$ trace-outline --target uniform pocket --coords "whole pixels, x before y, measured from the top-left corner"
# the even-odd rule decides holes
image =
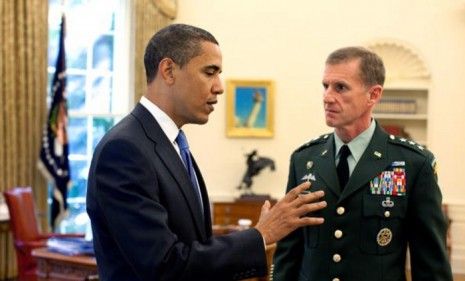
[[[404,236],[405,225],[405,219],[407,211],[407,205],[408,201],[406,196],[393,196],[381,195],[365,194],[363,198],[360,245],[362,251],[369,254],[388,254],[401,249],[406,240]]]

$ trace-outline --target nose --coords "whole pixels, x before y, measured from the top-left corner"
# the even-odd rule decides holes
[[[335,98],[334,97],[334,93],[329,86],[328,88],[324,89],[323,94],[323,99],[324,103],[330,103],[334,102]]]
[[[224,93],[224,88],[222,80],[221,80],[218,76],[216,80],[215,78],[215,81],[212,86],[212,91],[215,95],[219,95]]]

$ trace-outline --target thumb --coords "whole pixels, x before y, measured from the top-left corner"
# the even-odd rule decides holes
[[[270,210],[271,206],[271,202],[270,204],[269,200],[265,200],[265,201],[261,208],[260,218],[261,218],[267,214]]]

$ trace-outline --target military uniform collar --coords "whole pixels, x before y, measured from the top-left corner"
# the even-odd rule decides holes
[[[376,122],[372,119],[370,126],[364,131],[355,138],[348,143],[347,144],[351,152],[352,157],[354,157],[356,163],[359,161],[369,144],[374,134],[376,127]],[[334,158],[337,159],[340,149],[345,143],[338,137],[336,133],[334,133],[334,144],[335,142]]]

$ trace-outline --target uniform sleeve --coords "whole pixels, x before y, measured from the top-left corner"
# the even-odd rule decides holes
[[[302,228],[299,228],[277,243],[276,251],[274,257],[274,265],[273,280],[276,281],[298,280],[303,254],[303,233]],[[295,174],[293,169],[294,161],[292,157],[289,172],[287,191],[296,186]]]
[[[409,213],[408,229],[410,254],[412,274],[412,281],[426,280],[447,281],[452,281],[452,274],[445,247],[447,226],[445,218],[441,208],[442,200],[442,196],[437,181],[434,156],[432,154],[422,163],[414,185],[410,194],[409,203],[410,208]]]

